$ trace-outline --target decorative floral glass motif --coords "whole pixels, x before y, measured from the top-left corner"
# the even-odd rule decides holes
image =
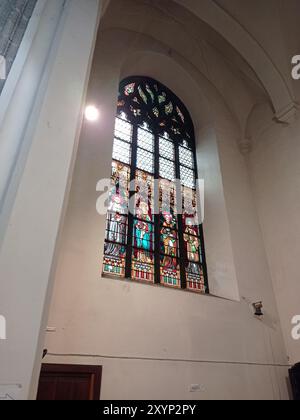
[[[103,263],[103,274],[150,283],[157,283],[167,287],[187,289],[199,293],[208,293],[208,288],[202,227],[197,217],[196,167],[194,149],[194,130],[190,116],[185,106],[167,87],[152,79],[141,77],[133,77],[122,81],[120,88],[114,137],[111,187],[109,195]]]
[[[132,94],[133,92],[134,94],[135,87],[135,83],[131,83],[127,85],[126,84],[124,91],[125,95],[128,96]]]

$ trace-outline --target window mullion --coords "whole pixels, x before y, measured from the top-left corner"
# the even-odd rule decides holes
[[[205,294],[209,294],[208,272],[207,269],[206,256],[204,242],[204,238],[203,223],[201,222],[199,226],[200,239],[201,245],[201,262],[203,270],[205,287]],[[199,188],[198,181],[198,167],[196,155],[196,148],[194,143],[192,148],[193,152],[194,162],[194,169],[196,181],[196,202],[198,215],[199,217],[199,213],[202,219],[204,217],[201,213],[201,205]]]
[[[177,140],[175,144],[175,156],[176,178],[176,194],[177,208],[178,230],[178,238],[179,242],[180,260],[179,258],[180,266],[181,288],[185,290],[187,285],[186,282],[186,274],[185,269],[187,261],[187,256],[185,250],[184,238],[183,233],[182,201],[182,190],[180,180],[180,170],[179,149],[179,145]]]
[[[154,211],[155,233],[155,247],[154,251],[155,263],[155,284],[161,284],[160,277],[160,202],[159,179],[159,173],[160,169],[159,164],[159,136],[155,131],[155,139],[154,137],[155,145],[154,155],[155,159],[155,169],[154,176],[155,180],[154,187]]]
[[[135,191],[129,191],[128,222],[128,229],[127,248],[126,255],[125,278],[131,278],[132,268],[132,252],[133,240],[134,218],[134,206],[135,204],[131,198],[135,195]],[[137,154],[137,139],[138,127],[134,123],[133,127],[132,140],[132,148],[131,165],[130,182],[131,186],[135,180],[136,176]]]

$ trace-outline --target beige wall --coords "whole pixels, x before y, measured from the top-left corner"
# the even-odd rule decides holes
[[[222,99],[205,79],[181,57],[173,56],[171,73],[169,52],[163,45],[145,36],[137,37],[127,32],[107,31],[98,40],[87,101],[98,104],[101,114],[100,122],[93,125],[85,123],[82,131],[62,238],[54,292],[48,325],[57,331],[47,334],[46,345],[49,352],[48,361],[55,362],[104,364],[102,398],[113,399],[123,398],[134,399],[268,398],[273,399],[288,398],[287,380],[287,360],[266,257],[245,161],[239,151],[237,138],[239,130]],[[211,287],[219,297],[205,296],[116,280],[101,278],[101,261],[103,250],[105,218],[96,213],[96,185],[99,179],[108,177],[110,172],[114,118],[119,81],[123,76],[139,73],[155,77],[170,87],[184,99],[193,116],[197,132],[198,157],[201,175],[206,179],[206,215],[205,230]],[[251,304],[260,299],[264,301],[266,316],[262,322],[254,318]],[[203,392],[191,394],[188,387],[195,383],[203,386]],[[183,85],[190,94],[181,95]],[[159,59],[151,60],[154,53],[160,54]],[[144,54],[138,54],[143,47]]]
[[[0,343],[0,383],[22,384],[20,398],[34,397],[43,344],[49,351],[48,362],[100,364],[104,365],[102,399],[288,399],[287,373],[289,356],[292,363],[300,360],[299,343],[291,339],[291,317],[299,312],[298,256],[299,252],[299,120],[286,127],[273,121],[274,116],[282,122],[292,121],[295,109],[293,101],[299,98],[300,84],[290,79],[290,56],[299,53],[298,0],[275,0],[243,2],[232,0],[163,0],[112,0],[104,3],[106,13],[101,23],[87,101],[100,106],[101,118],[97,124],[83,124],[72,182],[70,176],[76,151],[76,130],[80,121],[90,58],[93,47],[99,1],[69,0],[60,20],[43,26],[52,53],[46,57],[43,49],[21,65],[27,68],[1,112],[0,144],[4,161],[1,191],[8,192],[0,218],[0,311],[6,316],[8,340]],[[205,179],[205,235],[211,297],[128,282],[101,278],[105,218],[96,213],[97,181],[110,175],[114,118],[119,80],[134,73],[156,78],[173,90],[187,105],[195,124],[199,175]],[[36,58],[47,60],[46,71],[39,83],[30,88],[29,96],[20,95],[32,79],[32,64]],[[263,299],[265,317],[261,320],[254,318],[252,303]],[[53,273],[55,282],[48,325],[55,330],[44,337]],[[23,105],[31,113],[17,125],[18,111]],[[68,204],[60,241],[57,241],[64,203]],[[190,384],[200,384],[201,391],[189,393]],[[246,159],[240,152],[241,144],[243,151],[253,149]],[[40,49],[43,37],[35,40]],[[71,182],[71,193],[68,201],[68,187]]]
[[[52,268],[60,225],[69,184],[69,177],[78,140],[78,130],[82,117],[82,108],[91,57],[97,29],[100,3],[96,0],[87,0],[83,4],[81,0],[71,0],[67,2],[58,1],[46,2],[27,63],[31,71],[31,80],[35,69],[37,77],[40,72],[42,80],[34,80],[36,91],[30,93],[33,97],[31,107],[27,104],[28,115],[25,127],[18,113],[8,127],[14,133],[13,139],[20,139],[21,145],[13,143],[16,162],[11,179],[6,187],[10,194],[10,203],[4,222],[7,222],[4,229],[0,252],[0,310],[7,322],[7,340],[0,342],[0,378],[1,392],[5,392],[5,384],[19,385],[18,399],[35,398],[41,364],[47,316],[53,281]],[[40,34],[43,40],[46,32],[52,32],[46,64],[42,61],[46,51],[39,49]],[[22,80],[22,73],[16,88],[15,95],[22,93],[28,76],[28,66]],[[1,137],[1,144],[10,140],[9,136]],[[8,118],[12,118],[12,112],[18,112],[18,109],[10,109]],[[35,68],[31,62],[35,60]],[[45,64],[47,71],[43,72]]]
[[[293,317],[300,314],[300,293],[299,270],[300,236],[299,210],[300,206],[300,168],[299,164],[300,154],[299,134],[300,126],[299,120],[289,127],[280,127],[272,125],[268,128],[258,137],[255,149],[249,158],[249,165],[252,175],[256,201],[267,251],[271,271],[283,329],[291,363],[298,363],[300,359],[300,341],[293,340],[291,333],[292,327],[291,322]]]

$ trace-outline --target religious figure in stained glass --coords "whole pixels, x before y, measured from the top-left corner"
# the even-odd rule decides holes
[[[200,242],[198,238],[194,236],[190,236],[187,234],[185,234],[184,237],[185,243],[186,241],[188,259],[189,261],[198,262],[199,262],[199,250]],[[193,230],[188,228],[188,231],[193,232],[191,231]]]
[[[113,153],[112,174],[111,178],[112,182],[109,198],[103,264],[103,274],[145,282],[156,283],[169,287],[187,289],[200,293],[208,293],[208,288],[202,225],[198,225],[196,216],[197,212],[196,163],[193,125],[189,114],[183,103],[167,87],[152,79],[141,77],[131,77],[121,82],[118,102]],[[180,180],[179,185],[174,181]]]
[[[177,237],[175,232],[168,228],[163,228],[161,233],[162,245],[163,254],[169,255],[172,256],[177,256]]]
[[[139,220],[138,219],[135,223],[135,246],[138,248],[142,248],[143,250],[150,251],[152,248],[152,234],[153,232],[152,225],[143,221]]]

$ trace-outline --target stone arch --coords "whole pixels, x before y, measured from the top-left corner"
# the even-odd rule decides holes
[[[255,72],[271,99],[275,114],[275,118],[280,122],[290,122],[294,115],[297,108],[292,95],[284,78],[274,64],[271,58],[255,38],[236,20],[219,5],[215,2],[210,0],[203,0],[196,2],[189,0],[173,0],[187,9],[211,27],[223,37],[229,44],[233,46]]]
[[[239,128],[232,113],[215,87],[202,73],[184,58],[174,52],[170,53],[170,49],[162,43],[146,35],[137,34],[124,29],[115,28],[102,31],[100,36],[98,47],[101,52],[100,69],[101,63],[105,62],[104,78],[101,82],[101,102],[106,96],[106,88],[111,92],[111,87],[107,80],[113,78],[113,91],[118,83],[126,77],[134,75],[138,75],[151,77],[163,83],[175,93],[184,103],[191,114],[195,128],[199,177],[204,180],[209,197],[206,201],[205,230],[210,290],[213,295],[236,301],[240,298],[229,219],[228,211],[223,181],[221,157],[219,153],[219,142],[223,143],[223,148],[239,153],[236,141],[239,136]],[[102,132],[103,142],[109,144],[112,134]],[[100,105],[103,110],[107,107],[104,100]],[[220,136],[222,132],[230,133],[228,137]],[[94,91],[97,87],[93,84],[90,88],[90,92]],[[109,104],[116,103],[109,99]],[[217,213],[211,210],[216,207]],[[104,143],[102,148],[102,155],[104,151]],[[223,241],[218,241],[221,235]],[[96,68],[94,72],[99,76]],[[220,281],[220,270],[222,281]]]

